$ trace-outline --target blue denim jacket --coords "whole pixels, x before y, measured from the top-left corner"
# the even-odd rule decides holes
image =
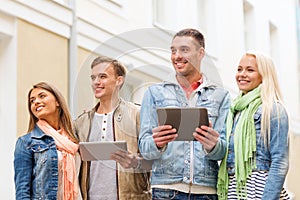
[[[270,141],[269,148],[265,146],[260,132],[261,128],[261,122],[262,106],[260,106],[254,115],[254,120],[256,131],[256,159],[256,167],[255,171],[268,171],[268,178],[265,186],[263,195],[261,199],[279,199],[281,190],[283,186],[288,169],[289,165],[289,157],[288,159],[289,149],[288,134],[289,126],[288,117],[287,113],[285,109],[281,104],[277,104],[279,113],[277,115],[275,103],[273,106],[273,110],[271,114],[270,131]],[[229,174],[233,174],[235,170],[234,169],[235,162],[234,155],[234,130],[236,126],[238,119],[234,121],[232,133],[230,136],[228,146],[228,152],[227,165]]]
[[[197,98],[196,107],[205,107],[208,109],[209,119],[212,122],[214,129],[220,133],[219,141],[213,150],[207,155],[199,141],[192,142],[178,141],[168,143],[166,150],[163,152],[159,150],[154,142],[152,135],[152,129],[158,126],[156,108],[161,107],[188,107],[188,101],[182,88],[177,83],[171,82],[165,82],[153,85],[149,87],[144,96],[141,108],[141,126],[139,140],[139,146],[142,156],[146,159],[153,160],[151,184],[167,184],[180,183],[195,184],[203,186],[216,187],[218,170],[219,168],[217,161],[223,158],[225,154],[226,145],[224,124],[230,104],[230,94],[225,90],[209,83],[205,80],[197,90]]]
[[[56,146],[54,141],[52,137],[45,135],[36,125],[34,130],[26,135],[22,136],[17,140],[14,154],[15,186],[16,196],[16,200],[22,200],[26,199],[35,200],[41,199],[44,200],[56,200],[57,193],[58,187],[58,159]]]

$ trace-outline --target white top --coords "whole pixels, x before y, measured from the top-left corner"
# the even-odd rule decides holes
[[[91,161],[89,183],[89,188],[88,195],[90,200],[112,200],[117,199],[117,189],[116,162],[112,160],[100,160],[98,161]],[[114,141],[113,134],[113,129],[112,124],[113,112],[105,114],[101,114],[95,113],[91,129],[89,140],[90,142],[97,141]]]

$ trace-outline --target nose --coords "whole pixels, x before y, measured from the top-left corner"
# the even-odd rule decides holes
[[[95,79],[92,81],[95,83],[99,83],[101,79],[99,75],[95,76]]]
[[[244,70],[240,70],[239,73],[240,76],[245,77],[246,75],[246,71]]]
[[[40,103],[41,102],[40,98],[36,98],[34,101],[34,102],[36,105]]]
[[[173,55],[175,60],[183,59],[182,58],[182,56],[180,52],[178,51],[176,51]]]
[[[97,76],[94,81],[95,84],[101,84],[101,80],[102,81],[100,77],[98,76]]]
[[[242,71],[241,75],[242,77],[246,77],[246,72],[244,71]]]
[[[38,98],[36,98],[30,101],[31,105],[36,105],[40,103],[40,99]]]

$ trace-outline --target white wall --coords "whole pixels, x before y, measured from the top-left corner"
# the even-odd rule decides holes
[[[14,18],[8,16],[0,13],[0,128],[0,138],[1,136],[0,145],[0,158],[1,162],[0,179],[0,197],[4,199],[13,200],[14,198],[13,168],[13,156],[14,146],[16,139],[17,110],[16,97],[17,91],[16,93],[17,74],[16,51],[15,22]]]

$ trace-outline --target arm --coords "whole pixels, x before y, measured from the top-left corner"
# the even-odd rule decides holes
[[[145,93],[142,104],[140,113],[141,125],[139,139],[139,148],[141,153],[143,157],[147,160],[159,159],[163,153],[158,149],[165,146],[169,142],[175,140],[177,134],[169,135],[167,134],[171,133],[175,133],[177,131],[169,126],[158,126],[156,109],[150,89],[148,89]]]
[[[33,157],[32,153],[28,150],[26,144],[23,139],[24,138],[19,138],[16,143],[16,145],[14,155],[14,169],[15,177],[14,175],[15,182],[16,200],[26,200],[26,199],[30,200],[31,198],[32,181],[33,161]]]
[[[279,106],[279,114],[276,113],[276,109],[277,108],[273,107],[273,111],[271,116],[271,120],[270,127],[271,128],[269,149],[271,157],[271,165],[269,170],[268,177],[265,187],[262,199],[279,199],[280,193],[282,189],[285,180],[289,165],[289,157],[288,155],[289,151],[288,132],[289,128],[288,121],[288,117],[286,112],[283,107]]]

